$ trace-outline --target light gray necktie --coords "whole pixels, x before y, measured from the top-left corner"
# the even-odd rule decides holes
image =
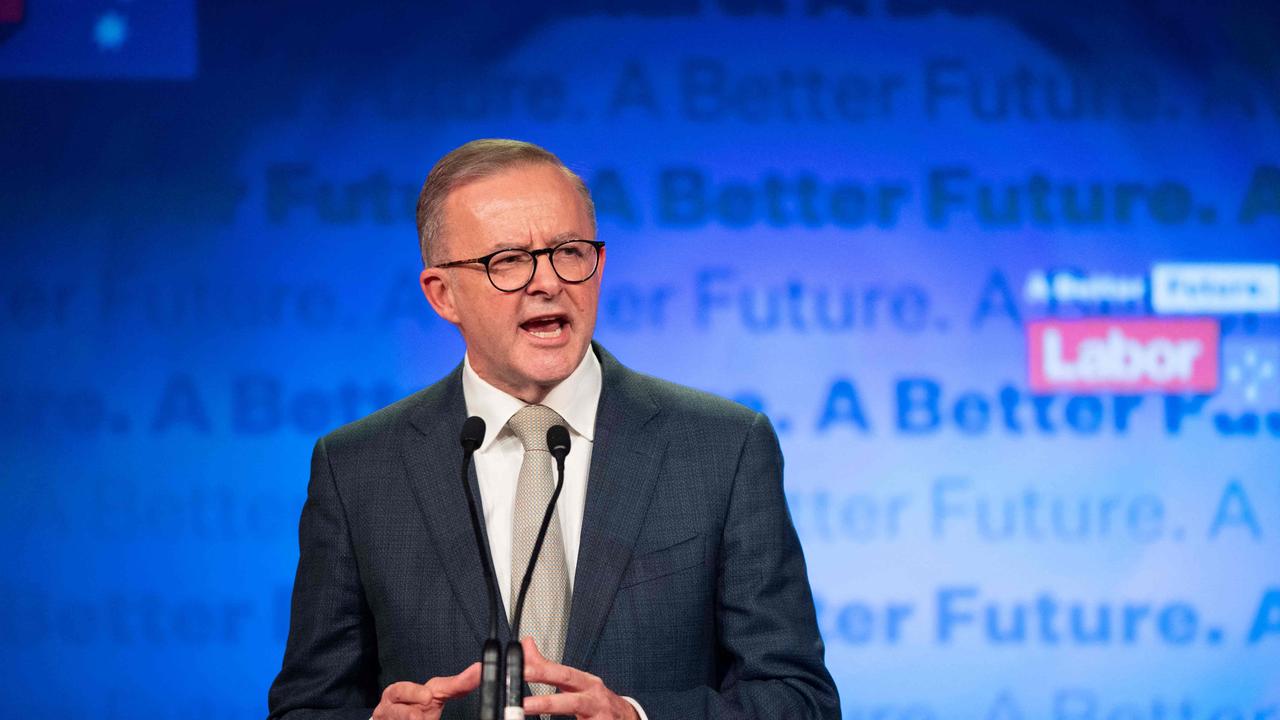
[[[553,493],[556,481],[554,461],[547,448],[546,435],[551,426],[565,423],[555,411],[543,405],[530,405],[514,414],[507,425],[521,441],[525,451],[519,475],[513,515],[509,620],[514,621],[515,603],[545,511]],[[536,566],[522,612],[521,635],[532,635],[543,656],[556,664],[562,661],[571,600],[563,540],[557,511],[553,514]],[[554,686],[531,682],[532,693],[540,695],[556,692]]]

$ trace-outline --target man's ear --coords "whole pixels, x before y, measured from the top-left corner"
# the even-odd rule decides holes
[[[420,274],[420,287],[425,297],[437,314],[443,319],[455,325],[459,325],[459,319],[453,297],[451,284],[452,278],[447,271],[439,268],[426,267]]]

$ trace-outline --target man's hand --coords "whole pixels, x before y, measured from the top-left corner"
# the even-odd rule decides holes
[[[479,686],[481,676],[480,663],[476,662],[457,675],[432,678],[425,683],[399,682],[391,684],[384,690],[380,703],[375,709],[371,720],[439,720],[445,701],[466,695]]]
[[[607,688],[599,677],[570,667],[554,663],[542,656],[531,635],[521,639],[525,662],[525,681],[551,684],[561,691],[555,694],[525,697],[523,704],[524,710],[528,716],[543,714],[576,716],[580,720],[639,720],[633,705]]]

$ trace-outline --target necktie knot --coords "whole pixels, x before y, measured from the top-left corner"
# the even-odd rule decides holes
[[[542,405],[529,405],[516,412],[508,421],[507,425],[521,442],[525,451],[547,451],[547,432],[550,427],[559,424],[565,424],[563,418],[549,407]]]

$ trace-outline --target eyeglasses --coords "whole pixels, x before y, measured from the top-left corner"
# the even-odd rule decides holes
[[[602,241],[576,239],[564,242],[552,247],[531,251],[520,249],[505,249],[477,258],[440,263],[435,267],[446,268],[478,263],[484,266],[489,280],[496,289],[505,292],[513,292],[525,288],[532,280],[536,272],[538,257],[545,255],[549,257],[553,271],[563,282],[574,284],[584,282],[592,277],[598,268],[600,250],[606,244]]]

